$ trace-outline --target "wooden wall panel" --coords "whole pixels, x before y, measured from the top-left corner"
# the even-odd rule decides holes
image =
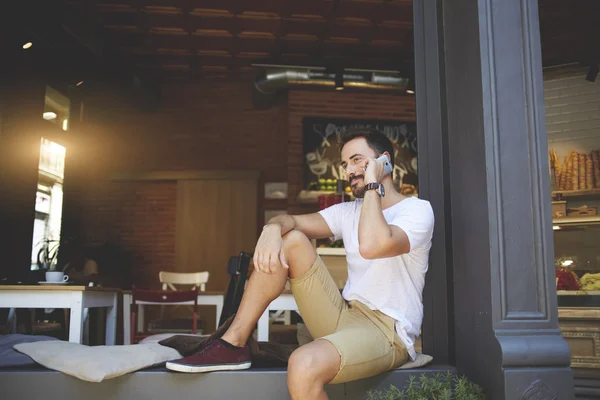
[[[231,277],[227,274],[227,264],[230,257],[236,255],[241,251],[253,253],[256,240],[257,220],[256,216],[258,183],[256,179],[249,180],[192,180],[178,181],[177,186],[176,262],[171,271],[184,272],[208,271],[210,275],[207,285],[207,291],[215,290],[225,292]],[[205,322],[205,328],[211,332],[216,325],[214,307],[204,306],[199,309],[199,319]]]
[[[176,262],[174,271],[187,272],[209,271],[210,275],[206,290],[225,290],[229,282],[229,277],[226,268],[229,257],[236,255],[241,251],[252,253],[256,242],[256,234],[257,180],[237,180],[233,181],[219,180],[178,181],[177,187]]]

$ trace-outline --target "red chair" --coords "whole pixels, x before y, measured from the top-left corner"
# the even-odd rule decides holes
[[[131,334],[131,343],[134,344],[138,341],[153,334],[146,332],[137,332],[137,320],[138,302],[155,304],[159,305],[170,304],[172,305],[191,302],[193,303],[193,310],[192,331],[193,335],[197,333],[197,319],[198,317],[197,310],[198,288],[196,287],[190,290],[172,291],[136,289],[134,285],[132,289]]]

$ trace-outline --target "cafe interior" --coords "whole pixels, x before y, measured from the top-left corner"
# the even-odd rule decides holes
[[[311,213],[338,202],[352,200],[337,148],[338,133],[352,126],[370,126],[385,132],[395,145],[394,185],[406,196],[419,196],[417,127],[414,29],[412,0],[306,0],[302,1],[178,0],[68,0],[52,2],[19,2],[1,34],[3,75],[0,81],[0,209],[2,230],[0,272],[0,333],[49,337],[94,347],[154,342],[179,333],[211,335],[237,310],[246,279],[253,273],[252,254],[263,225],[274,215]],[[583,376],[600,378],[600,260],[597,210],[600,205],[600,88],[596,80],[599,59],[598,24],[592,21],[600,9],[590,1],[539,0],[539,13],[550,172],[560,324],[572,352],[572,368]],[[292,350],[310,339],[289,290],[264,311],[253,338]],[[322,240],[313,242],[341,290],[347,276],[344,243]],[[164,300],[158,293],[193,292],[191,297]],[[419,341],[418,352],[429,352]],[[436,371],[435,359],[426,367]]]

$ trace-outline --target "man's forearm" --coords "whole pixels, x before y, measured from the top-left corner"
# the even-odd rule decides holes
[[[269,220],[265,228],[271,226],[280,228],[280,232],[281,236],[285,235],[285,234],[294,229],[295,225],[296,225],[295,220],[291,215],[286,214],[282,214],[274,217]]]
[[[358,229],[359,251],[364,258],[368,258],[382,242],[390,238],[392,234],[391,230],[383,215],[381,199],[375,191],[371,190],[365,192]]]

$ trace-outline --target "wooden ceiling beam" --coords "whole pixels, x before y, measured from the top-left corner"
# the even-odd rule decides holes
[[[370,19],[372,24],[369,29],[364,31],[363,35],[361,37],[361,41],[364,45],[368,45],[378,38],[380,38],[378,34],[384,21],[389,17],[387,11],[392,5],[386,2],[378,4],[378,9],[374,16]],[[399,38],[389,38],[389,40],[395,40],[405,42],[404,38],[397,37]],[[412,10],[412,1],[410,6],[411,12]],[[412,22],[412,12],[410,18]]]
[[[328,31],[333,22],[338,15],[338,11],[340,7],[340,0],[333,0],[333,4],[330,12],[325,19],[326,21],[321,30],[317,35],[319,39],[319,45],[317,49],[317,58],[324,59],[325,43],[325,39],[327,36]]]
[[[239,23],[238,16],[244,12],[244,0],[231,0],[229,11],[234,17],[234,23],[230,32],[233,35],[231,53],[232,57],[231,64],[236,65],[237,58],[240,50],[240,40],[239,36],[241,32],[240,21]]]
[[[275,43],[273,51],[271,53],[271,57],[276,57],[280,56],[283,52],[283,38],[287,33],[287,24],[285,23],[285,19],[291,16],[291,12],[290,3],[295,0],[280,0],[280,4],[279,17],[280,15],[278,31],[275,34]]]
[[[80,0],[76,3],[84,25],[95,26],[100,17],[115,26],[104,27],[105,35],[96,35],[99,49],[108,48],[118,55],[118,49],[124,46],[145,48],[149,53],[133,52],[127,57],[113,57],[114,63],[124,63],[130,58],[146,62],[151,58],[155,66],[159,61],[167,66],[165,73],[171,73],[184,64],[186,57],[190,70],[202,76],[202,67],[229,67],[231,77],[249,74],[251,62],[276,62],[303,63],[335,68],[349,67],[390,68],[399,63],[403,66],[413,59],[411,0],[388,2],[333,0],[281,0],[274,2],[262,0],[166,0],[161,2],[154,0],[131,0],[126,3],[121,1]],[[590,28],[588,20],[599,13],[593,0],[540,0],[540,22],[544,64],[562,62],[581,62],[598,56],[598,40],[600,24],[595,24]],[[185,39],[175,31],[164,28],[180,28],[185,32]],[[218,29],[228,31],[227,36],[218,35]],[[188,50],[188,54],[175,54],[181,48]],[[370,25],[362,25],[361,18],[370,21]],[[198,28],[205,30],[201,35],[194,34]],[[219,50],[231,53],[218,55]],[[200,55],[201,50],[209,53]],[[157,53],[150,57],[150,51]]]

